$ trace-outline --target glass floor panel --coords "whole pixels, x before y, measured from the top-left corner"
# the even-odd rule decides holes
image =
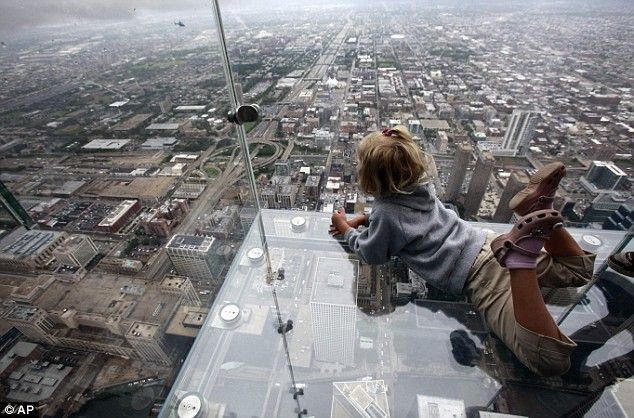
[[[559,378],[542,378],[530,373],[498,339],[490,334],[480,314],[466,300],[441,293],[410,274],[397,258],[382,266],[364,266],[342,241],[328,236],[330,214],[266,210],[261,212],[273,272],[283,268],[283,278],[268,286],[265,255],[257,228],[252,227],[234,261],[223,286],[197,338],[162,411],[162,417],[288,417],[293,416],[350,417],[485,416],[484,410],[526,416],[601,416],[626,416],[623,404],[631,396],[632,354],[632,306],[634,282],[608,269],[602,271],[596,285],[583,295],[578,291],[558,295],[543,290],[551,312],[562,320],[561,328],[578,342],[571,371]],[[596,271],[623,236],[623,232],[570,230],[583,247],[597,252]],[[502,233],[511,225],[483,223],[478,226]]]

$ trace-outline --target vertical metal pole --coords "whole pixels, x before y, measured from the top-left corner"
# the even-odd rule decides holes
[[[250,190],[254,200],[254,204],[257,214],[255,221],[258,226],[263,251],[266,259],[267,269],[267,283],[272,283],[273,279],[273,273],[261,213],[261,209],[250,155],[245,128],[241,125],[236,125],[238,134],[238,140],[243,154],[244,164],[247,174],[247,178]],[[234,111],[239,105],[237,94],[229,57],[227,49],[225,33],[218,0],[212,0],[212,4],[224,70],[230,99]]]
[[[272,292],[277,312],[278,322],[278,326],[283,326],[279,305],[276,292],[269,251],[266,239],[254,174],[251,162],[245,130],[242,125],[237,125],[238,133],[238,139],[243,153],[245,166],[251,192],[255,201],[255,208],[257,212],[256,221],[260,233],[260,237],[266,259],[267,271],[267,282],[273,285]],[[212,0],[213,8],[225,75],[227,81],[230,99],[234,111],[239,105],[239,104],[227,49],[224,27],[222,21],[218,0]],[[282,331],[282,338],[296,403],[298,416],[302,415],[301,405],[297,396],[297,389],[289,351],[285,333]]]

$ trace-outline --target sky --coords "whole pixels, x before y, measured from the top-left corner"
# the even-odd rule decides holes
[[[210,8],[210,1],[200,0],[0,0],[0,29],[4,30],[17,29],[32,26],[51,24],[62,24],[69,21],[94,20],[125,20],[132,19],[137,11],[179,11],[201,7]]]
[[[159,12],[173,12],[176,16],[181,12],[196,10],[211,10],[211,0],[0,0],[0,31],[12,31],[39,25],[71,24],[79,21],[102,20],[129,20],[134,18],[136,13]],[[249,8],[254,5],[263,6],[304,3],[312,5],[325,4],[357,3],[364,4],[372,2],[378,3],[382,0],[220,0],[220,4],[223,10],[235,7]],[[620,2],[632,6],[634,0],[556,0],[554,4],[569,3],[593,3],[598,6],[616,3]],[[457,0],[412,0],[411,3],[428,4],[454,4]],[[503,0],[461,0],[456,3],[475,3],[480,4],[485,3],[506,2]],[[528,4],[546,0],[524,0],[519,3]],[[394,0],[383,0],[389,2]]]

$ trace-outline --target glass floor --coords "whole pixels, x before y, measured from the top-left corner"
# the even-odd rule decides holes
[[[266,254],[255,222],[241,248],[161,412],[161,417],[440,417],[497,416],[493,412],[533,417],[566,416],[627,416],[626,410],[632,411],[632,347],[632,319],[633,281],[605,267],[604,260],[624,236],[615,231],[570,230],[584,248],[598,253],[595,268],[597,283],[587,289],[543,289],[548,306],[563,330],[578,343],[571,371],[560,378],[541,378],[531,373],[490,333],[479,314],[470,303],[432,289],[395,259],[382,266],[364,266],[342,241],[329,237],[330,214],[268,210],[261,213],[271,265],[276,277],[272,285],[267,284]],[[477,225],[501,233],[509,229],[510,225],[481,223]]]

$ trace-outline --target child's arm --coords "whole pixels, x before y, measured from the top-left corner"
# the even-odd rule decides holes
[[[362,231],[357,230],[349,227],[344,229],[344,238],[348,243],[351,249],[360,256],[363,261],[369,264],[381,264],[389,261],[390,257],[398,253],[406,243],[404,231],[400,227],[400,222],[397,217],[389,214],[375,213],[369,223],[369,227]]]

